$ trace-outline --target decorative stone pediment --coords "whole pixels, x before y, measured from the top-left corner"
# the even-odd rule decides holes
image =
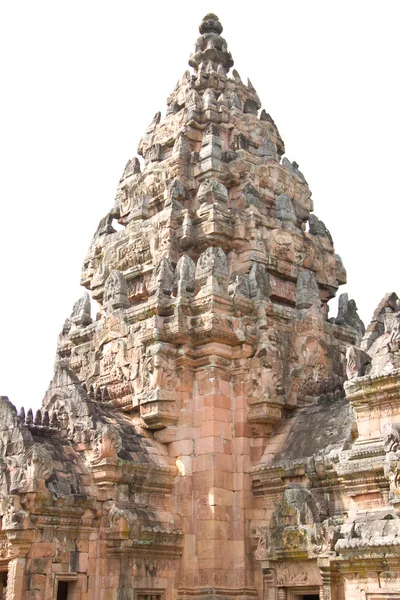
[[[265,533],[265,539],[267,539],[265,556],[273,560],[284,558],[309,558],[328,554],[333,551],[335,543],[339,536],[339,530],[338,523],[333,519],[326,518],[327,514],[320,511],[327,509],[321,503],[317,504],[310,491],[295,484],[289,484],[284,491],[282,500],[277,503],[271,518],[269,531]]]
[[[154,521],[154,516],[149,512],[119,507],[113,503],[108,515],[109,527],[107,534],[108,553],[128,555],[133,554],[142,557],[149,555],[155,557],[159,556],[163,558],[168,557],[176,559],[182,555],[183,549],[183,531],[172,527],[167,528]]]

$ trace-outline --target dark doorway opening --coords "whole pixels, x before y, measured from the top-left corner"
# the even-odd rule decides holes
[[[302,596],[302,600],[319,600],[319,595],[317,594],[307,594]]]
[[[0,600],[5,600],[7,595],[8,572],[1,572],[0,575]]]
[[[59,581],[58,583],[57,594],[57,600],[68,600],[68,582],[63,581]]]

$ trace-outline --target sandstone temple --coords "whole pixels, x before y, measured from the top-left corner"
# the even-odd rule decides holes
[[[315,215],[310,189],[298,165],[285,157],[284,141],[250,81],[243,82],[235,69],[217,16],[205,15],[187,70],[168,98],[165,116],[157,112],[140,141],[137,156],[128,161],[118,184],[114,206],[98,225],[83,265],[81,282],[86,290],[63,325],[58,339],[54,377],[36,414],[31,409],[18,411],[5,396],[0,401],[1,528],[0,533],[0,599],[17,600],[355,600],[400,599],[400,302],[393,292],[383,297],[366,331],[353,300],[341,294],[337,318],[328,318],[328,303],[347,276],[327,228]],[[91,318],[91,300],[98,302],[98,317]]]

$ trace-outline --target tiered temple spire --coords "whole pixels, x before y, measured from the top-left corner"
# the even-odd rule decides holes
[[[363,330],[354,302],[343,295],[338,318],[328,320],[328,303],[347,276],[328,229],[313,213],[312,193],[296,162],[285,157],[283,140],[250,81],[245,85],[234,69],[218,17],[210,13],[203,18],[190,66],[167,100],[166,116],[157,113],[139,143],[138,154],[126,163],[112,208],[99,223],[83,265],[81,281],[87,292],[76,302],[59,335],[54,376],[39,412],[17,411],[5,397],[0,401],[0,507],[1,525],[0,570],[8,567],[8,599],[58,598],[146,600],[221,600],[280,599],[303,597],[344,598],[346,588],[352,600],[361,597],[354,591],[367,559],[372,582],[367,594],[390,590],[390,568],[398,574],[400,432],[390,423],[399,421],[400,312],[396,295],[384,298],[360,347]],[[377,530],[383,550],[368,557],[368,544]],[[346,375],[352,380],[347,385],[356,420],[342,389]],[[91,298],[100,303],[99,315],[91,321]],[[123,228],[117,232],[112,224],[116,219]]]
[[[195,71],[218,72],[219,74],[226,75],[234,63],[230,52],[228,52],[226,40],[221,36],[223,28],[217,16],[212,13],[208,13],[203,19],[199,28],[201,35],[196,42],[194,52],[190,57],[189,64]]]

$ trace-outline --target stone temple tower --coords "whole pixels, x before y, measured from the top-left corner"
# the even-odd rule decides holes
[[[128,161],[118,185],[114,206],[98,225],[83,265],[81,284],[88,290],[75,304],[59,335],[54,376],[39,412],[17,412],[7,399],[1,399],[1,567],[8,599],[165,600],[193,598],[283,600],[290,597],[335,597],[330,559],[349,508],[338,492],[342,484],[332,455],[358,437],[342,387],[346,376],[346,353],[351,346],[354,365],[364,368],[366,353],[358,349],[364,330],[353,301],[342,295],[338,318],[328,320],[327,303],[347,278],[327,227],[314,215],[310,189],[297,164],[284,157],[284,141],[250,81],[244,83],[235,69],[217,16],[205,15],[187,70],[168,98],[165,116],[157,112],[140,141],[137,156]],[[91,297],[101,306],[95,321],[91,317]]]

